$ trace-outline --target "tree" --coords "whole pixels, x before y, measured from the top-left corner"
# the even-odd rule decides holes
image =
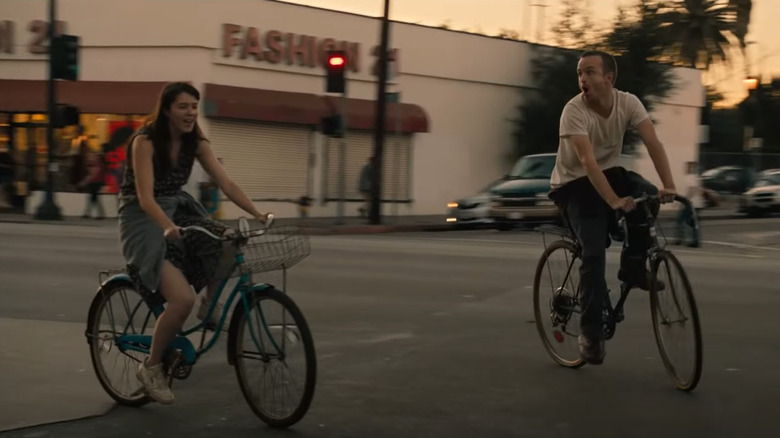
[[[556,44],[562,47],[575,47],[581,45],[581,42],[591,40],[598,37],[596,34],[586,0],[562,0],[562,9],[561,18],[552,29]]]
[[[677,86],[671,64],[662,63],[665,51],[663,22],[658,18],[659,4],[645,0],[639,0],[634,7],[633,15],[621,8],[613,25],[613,29],[604,39],[602,48],[614,55],[618,66],[618,75],[615,86],[619,89],[630,92],[638,97],[648,112],[652,113],[658,101],[669,96]],[[624,153],[632,153],[640,139],[638,133],[631,129],[624,138]]]
[[[729,0],[729,5],[736,10],[736,23],[733,32],[739,41],[740,43],[740,47],[744,50],[746,46],[745,36],[747,35],[750,22],[750,15],[752,8],[752,0]]]
[[[601,38],[591,39],[592,43],[582,45],[576,50],[541,47],[534,47],[534,56],[531,66],[531,72],[536,81],[534,88],[541,91],[527,93],[519,108],[519,116],[515,121],[516,125],[515,136],[516,142],[515,157],[533,153],[556,151],[558,146],[559,117],[566,103],[580,92],[576,70],[577,62],[582,51],[590,49],[602,49],[614,54],[618,65],[616,88],[636,94],[650,113],[660,98],[667,97],[676,86],[671,66],[653,61],[662,57],[664,52],[663,37],[661,27],[663,23],[656,18],[657,6],[647,0],[639,0],[632,15],[621,9],[612,30]],[[638,133],[630,132],[624,138],[623,153],[631,153],[638,140]],[[564,24],[556,28],[561,32],[573,29]],[[572,22],[572,15],[563,18]],[[573,35],[578,35],[576,26]]]
[[[524,100],[518,108],[520,116],[514,121],[516,125],[515,136],[517,146],[511,158],[513,160],[520,156],[537,153],[556,152],[558,145],[558,138],[559,120],[562,109],[569,100],[579,92],[576,67],[580,52],[572,50],[559,49],[541,46],[532,46],[533,58],[531,62],[532,77],[536,79],[536,90],[526,92]]]
[[[727,3],[720,0],[682,0],[663,7],[659,17],[664,23],[664,32],[667,36],[666,43],[669,49],[669,57],[691,68],[698,68],[702,66],[707,70],[714,60],[728,62],[727,50],[730,46],[729,35],[737,37],[743,46],[749,20],[750,2],[731,0]],[[740,27],[737,25],[738,10],[741,21]]]
[[[496,35],[496,37],[505,39],[520,40],[520,35],[518,31],[511,29],[501,28],[499,32]]]

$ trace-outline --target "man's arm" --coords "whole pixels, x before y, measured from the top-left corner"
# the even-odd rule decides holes
[[[653,125],[649,117],[638,123],[637,129],[648,151],[649,155],[662,182],[665,191],[672,194],[676,193],[676,189],[672,175],[669,162],[663,146],[657,136]]]
[[[629,205],[624,205],[626,201],[619,198],[612,188],[603,172],[600,168],[595,158],[592,145],[587,135],[572,135],[567,137],[572,144],[579,159],[586,171],[590,181],[602,198],[606,201],[608,205],[614,209],[628,207]]]

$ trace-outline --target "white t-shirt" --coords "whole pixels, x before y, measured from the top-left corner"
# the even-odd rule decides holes
[[[578,94],[567,103],[562,112],[559,130],[559,146],[557,154],[556,163],[551,176],[551,188],[555,189],[575,179],[586,176],[587,172],[577,156],[571,137],[565,137],[578,134],[588,135],[594,151],[595,158],[599,166],[603,170],[616,166],[621,152],[624,135],[628,127],[635,127],[649,116],[641,102],[634,94],[613,89],[613,106],[609,117],[605,118],[596,113],[587,106],[583,98],[583,93]]]

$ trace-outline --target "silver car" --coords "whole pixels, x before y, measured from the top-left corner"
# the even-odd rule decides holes
[[[457,226],[480,225],[488,225],[493,223],[493,219],[488,215],[491,207],[491,189],[506,181],[506,176],[493,182],[473,196],[462,198],[448,203],[446,221]]]
[[[780,170],[774,169],[759,173],[753,186],[741,195],[739,201],[739,212],[747,214],[751,216],[758,216],[775,212],[780,212]]]

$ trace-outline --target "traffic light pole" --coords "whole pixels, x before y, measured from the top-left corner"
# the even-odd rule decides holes
[[[340,110],[341,114],[340,121],[340,125],[341,137],[339,153],[339,202],[337,208],[337,219],[336,224],[340,225],[344,223],[346,196],[345,177],[346,163],[346,138],[347,132],[346,128],[347,92],[346,82],[340,101]]]
[[[371,187],[371,194],[372,200],[370,208],[369,220],[371,224],[381,224],[381,216],[382,171],[383,155],[383,144],[385,136],[386,98],[386,87],[388,68],[389,22],[389,12],[390,0],[385,0],[384,7],[384,14],[382,20],[378,71],[377,103],[374,139],[375,140],[374,151],[373,175]]]
[[[47,146],[48,150],[46,191],[45,197],[42,203],[38,208],[35,215],[35,219],[50,220],[61,220],[62,216],[59,208],[54,201],[53,184],[53,180],[56,164],[54,160],[54,126],[56,115],[56,83],[54,80],[54,67],[52,59],[55,31],[56,0],[49,0],[49,21],[48,26],[49,50],[47,92],[48,110],[47,121]]]

